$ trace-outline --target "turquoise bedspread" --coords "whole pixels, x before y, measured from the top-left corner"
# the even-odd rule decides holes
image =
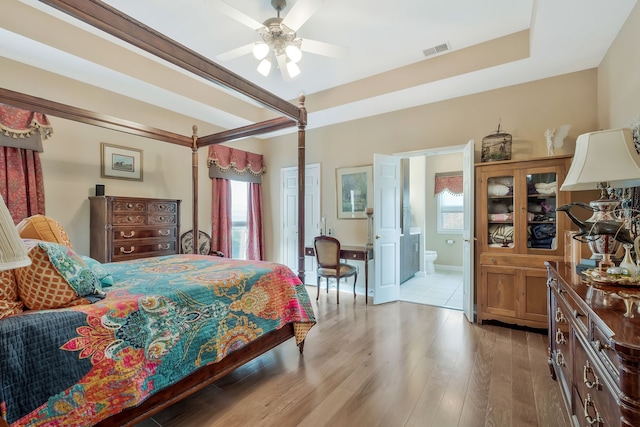
[[[107,297],[93,304],[54,310],[28,312],[0,320],[0,392],[2,415],[13,425],[41,426],[46,425],[82,426],[93,424],[140,402],[156,392],[178,381],[203,366],[217,361],[254,340],[289,323],[298,324],[296,341],[300,343],[315,320],[307,292],[295,274],[285,266],[269,262],[243,261],[197,255],[173,255],[104,265],[113,276],[115,285],[106,289]]]

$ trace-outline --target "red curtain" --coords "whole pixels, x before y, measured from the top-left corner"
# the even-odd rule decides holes
[[[438,196],[442,191],[448,191],[455,195],[461,195],[463,192],[463,177],[461,173],[456,175],[448,174],[436,174],[435,179],[435,183],[434,196]]]
[[[250,183],[248,190],[248,197],[247,240],[247,259],[252,260],[264,260],[264,239],[263,216],[263,206],[262,185],[258,183]]]
[[[212,226],[211,249],[223,252],[226,257],[231,257],[231,231],[232,225],[230,192],[230,184],[229,180],[218,178],[212,179]]]
[[[43,175],[38,152],[19,148],[7,147],[0,147],[0,191],[11,214],[13,219],[16,224],[26,217],[38,214],[45,215],[45,205]]]

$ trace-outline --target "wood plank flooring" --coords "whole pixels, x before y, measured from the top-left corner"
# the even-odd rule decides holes
[[[337,306],[334,289],[327,294],[322,292],[318,304],[312,299],[318,323],[309,333],[302,356],[291,339],[208,387],[137,425],[137,427],[290,426],[498,426],[571,426],[558,385],[551,379],[547,362],[547,335],[494,325],[480,326],[467,322],[462,312],[441,308],[404,302],[365,306],[362,295],[355,302],[345,294]],[[315,287],[309,287],[307,292],[315,296]]]

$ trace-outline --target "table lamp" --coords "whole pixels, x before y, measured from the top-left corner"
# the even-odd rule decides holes
[[[19,234],[11,216],[4,202],[4,200],[0,195],[0,270],[9,270],[22,267],[29,265],[32,262],[28,256],[26,247]]]
[[[594,211],[592,217],[588,219],[586,223],[595,223],[604,221],[618,223],[623,227],[624,221],[614,212],[620,204],[618,200],[610,198],[608,188],[632,187],[640,185],[640,155],[635,148],[631,131],[627,128],[620,128],[587,133],[579,136],[576,141],[576,150],[569,170],[560,190],[565,191],[572,191],[600,189],[601,193],[600,199],[588,203]],[[601,259],[600,268],[602,269],[612,265],[610,256],[618,250],[620,242],[616,240],[614,234],[600,234],[594,233],[587,236],[587,242],[596,259]]]

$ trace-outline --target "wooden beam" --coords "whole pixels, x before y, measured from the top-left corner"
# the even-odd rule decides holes
[[[298,124],[298,278],[305,284],[305,194],[306,186],[305,182],[306,172],[306,135],[305,130],[307,122],[307,118],[304,95],[299,95],[299,107],[301,114]]]
[[[251,98],[266,107],[276,111],[295,120],[299,120],[300,114],[298,107],[245,79],[149,27],[107,4],[97,0],[39,0],[43,3],[60,10],[111,35],[205,79],[230,89]]]
[[[16,107],[49,115],[134,135],[184,146],[191,147],[192,141],[190,137],[184,136],[152,127],[94,112],[87,110],[13,91],[8,89],[0,88],[0,102]]]
[[[234,129],[229,130],[203,137],[198,139],[198,146],[202,147],[221,143],[279,130],[294,126],[296,125],[296,122],[284,117],[280,117]]]

